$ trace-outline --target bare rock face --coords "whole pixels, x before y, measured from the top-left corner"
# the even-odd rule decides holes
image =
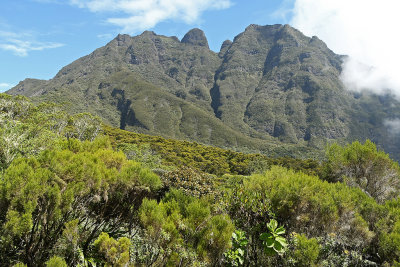
[[[219,54],[220,57],[223,57],[227,51],[228,51],[232,44],[232,41],[228,40],[225,40],[221,46]]]
[[[206,37],[203,31],[197,28],[195,28],[186,33],[185,35],[181,41],[183,43],[200,46],[203,46],[209,48],[208,42]]]

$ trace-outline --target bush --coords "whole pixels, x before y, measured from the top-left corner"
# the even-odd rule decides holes
[[[221,262],[223,253],[230,246],[230,240],[233,230],[233,224],[227,215],[221,214],[213,215],[210,204],[205,199],[197,199],[176,190],[171,190],[159,204],[154,200],[144,200],[139,212],[140,220],[148,235],[149,242],[151,242],[158,252],[156,261],[158,266],[168,264],[175,265],[179,264],[188,265],[194,265],[200,261],[213,265]]]
[[[123,267],[128,265],[130,261],[130,248],[131,244],[129,239],[125,237],[122,237],[117,240],[111,237],[106,233],[101,233],[97,240],[94,242],[94,246],[101,258],[101,262],[105,262],[107,267],[108,266]]]
[[[43,152],[36,158],[22,158],[15,160],[0,179],[0,239],[2,243],[0,247],[0,261],[6,264],[14,260],[21,260],[36,265],[45,261],[53,250],[68,257],[69,262],[76,262],[76,253],[72,253],[67,241],[71,239],[75,230],[77,235],[75,248],[80,247],[85,255],[89,253],[90,244],[105,228],[110,233],[120,233],[121,229],[127,232],[131,231],[134,224],[136,210],[140,205],[144,197],[155,196],[154,192],[161,187],[161,182],[158,176],[138,163],[127,160],[123,152],[115,152],[109,148],[109,142],[103,138],[94,142],[81,142],[77,140],[70,139],[59,146],[72,148],[60,150],[47,150]],[[73,224],[78,221],[79,225]]]
[[[328,146],[326,154],[326,160],[323,165],[323,178],[331,182],[345,182],[350,186],[359,188],[369,195],[374,198],[381,204],[386,200],[399,196],[400,182],[400,168],[398,164],[390,159],[388,154],[377,150],[376,145],[369,140],[363,144],[357,141],[344,147],[335,144]]]
[[[244,186],[247,191],[259,192],[269,199],[271,204],[271,210],[281,222],[288,225],[291,231],[307,233],[313,236],[318,236],[327,232],[337,232],[346,237],[353,242],[360,242],[366,244],[371,240],[372,235],[362,216],[365,211],[358,206],[358,202],[360,197],[368,204],[368,197],[359,194],[358,190],[353,190],[347,187],[343,184],[330,184],[320,180],[316,177],[306,175],[300,172],[299,173],[280,167],[273,167],[263,175],[255,175],[244,181]]]
[[[341,183],[332,184],[321,180],[317,177],[279,167],[274,165],[269,171],[248,177],[234,178],[233,187],[228,190],[225,198],[225,205],[236,225],[245,231],[249,236],[248,261],[254,265],[263,265],[267,264],[268,259],[263,259],[261,245],[257,240],[260,234],[267,231],[264,222],[275,218],[290,232],[302,233],[312,238],[322,237],[334,231],[341,238],[342,242],[358,251],[362,251],[370,247],[376,233],[372,232],[375,223],[382,217],[381,208],[376,202],[358,189],[349,187]],[[276,264],[269,261],[268,264]]]
[[[202,172],[200,172],[194,169],[186,167],[182,167],[172,171],[164,172],[160,175],[160,177],[164,183],[167,188],[176,188],[186,193],[186,194],[198,197],[205,195],[211,195],[216,194],[215,177],[209,174]]]
[[[319,249],[320,251],[319,245],[317,239],[313,238],[309,239],[303,234],[300,234],[295,236],[295,245],[293,253],[293,257],[294,261],[296,264],[296,266],[316,266],[319,254]]]
[[[57,256],[55,256],[51,257],[45,264],[46,264],[46,267],[68,267],[68,266],[63,258],[61,258]]]

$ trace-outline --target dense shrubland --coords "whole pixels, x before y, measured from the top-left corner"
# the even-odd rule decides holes
[[[322,161],[283,158],[275,159],[262,155],[240,153],[193,143],[130,133],[102,126],[99,120],[89,114],[67,115],[57,106],[47,103],[34,106],[25,98],[0,95],[0,266],[359,266],[396,265],[400,258],[400,227],[399,166],[369,140],[363,144],[358,142],[342,147],[335,144],[327,147],[326,158]]]
[[[255,172],[262,172],[268,169],[272,165],[280,165],[292,169],[310,174],[317,174],[320,170],[320,166],[318,161],[311,159],[304,160],[287,157],[275,158],[271,158],[261,154],[247,154],[210,146],[203,145],[195,142],[191,142],[167,139],[157,136],[153,136],[124,131],[116,128],[105,126],[104,128],[105,134],[109,136],[113,144],[117,146],[124,144],[134,144],[138,147],[146,150],[151,149],[159,155],[166,164],[180,167],[181,166],[191,167],[203,172],[217,175],[230,174],[249,175]]]
[[[14,159],[20,156],[35,156],[45,149],[56,146],[56,143],[59,137],[70,138],[76,138],[80,140],[88,140],[92,141],[101,131],[100,119],[87,113],[83,113],[72,116],[62,111],[60,106],[50,103],[43,103],[38,105],[34,105],[25,97],[20,96],[12,97],[5,94],[0,94],[0,169],[6,169]]]

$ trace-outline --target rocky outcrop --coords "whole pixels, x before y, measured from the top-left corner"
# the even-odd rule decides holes
[[[209,48],[208,42],[206,37],[203,31],[197,28],[195,28],[186,33],[185,35],[182,39],[181,41],[182,43],[194,45],[198,46],[202,46],[208,48]]]

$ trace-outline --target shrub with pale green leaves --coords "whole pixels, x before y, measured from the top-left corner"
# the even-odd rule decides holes
[[[343,147],[337,144],[333,144],[327,147],[326,160],[323,165],[323,178],[331,182],[346,182],[347,185],[359,188],[369,195],[374,198],[380,203],[399,196],[400,190],[400,168],[398,163],[390,159],[389,155],[382,151],[379,151],[374,143],[368,140],[363,144],[357,141]]]
[[[296,266],[315,266],[317,265],[320,248],[320,247],[316,238],[312,238],[308,239],[304,234],[298,234],[294,237],[295,239],[295,244],[293,254],[292,252]]]
[[[101,233],[100,235],[93,244],[98,254],[100,255],[102,262],[105,262],[105,266],[121,267],[130,266],[130,249],[131,243],[129,239],[125,237],[122,237],[117,240],[111,237],[106,233]]]
[[[68,257],[69,262],[76,262],[77,253],[71,253],[71,241],[76,242],[73,247],[82,249],[85,255],[89,253],[91,244],[101,232],[106,230],[111,233],[129,232],[134,225],[136,209],[140,206],[143,198],[155,195],[155,191],[161,187],[161,182],[157,175],[145,168],[139,163],[127,160],[123,152],[114,152],[106,138],[101,138],[91,142],[83,142],[73,139],[65,140],[60,143],[59,149],[47,150],[43,152],[36,158],[20,158],[15,160],[0,179],[0,239],[2,243],[0,247],[0,262],[7,263],[14,260],[19,260],[36,265],[45,261],[53,250]],[[80,223],[74,228],[72,224],[76,219]],[[74,234],[77,238],[71,236],[74,231],[79,231]]]
[[[223,254],[230,245],[230,240],[233,230],[233,225],[229,217],[224,214],[213,214],[211,205],[204,199],[198,199],[176,190],[171,190],[159,204],[154,200],[149,200],[145,199],[139,210],[140,221],[145,229],[149,240],[158,252],[157,265],[163,265],[167,264],[176,265],[180,263],[184,265],[195,265],[201,262],[213,265],[221,262]]]
[[[52,256],[47,262],[46,260],[46,267],[68,267],[68,266],[64,259],[60,257],[56,256]]]

